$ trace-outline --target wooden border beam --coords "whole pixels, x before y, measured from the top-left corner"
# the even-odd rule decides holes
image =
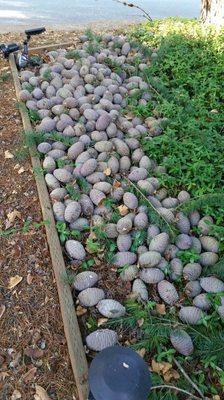
[[[48,51],[57,50],[55,49],[63,48],[67,48],[73,46],[74,46],[74,42],[65,42],[65,43],[49,45],[48,44],[38,47],[30,48],[29,51],[30,54],[34,54],[41,53],[47,50]]]
[[[35,176],[35,178],[43,219],[50,222],[45,226],[47,239],[51,257],[52,264],[56,282],[65,334],[71,363],[74,375],[76,385],[79,397],[79,400],[87,400],[89,391],[87,378],[88,374],[88,365],[83,345],[70,287],[63,278],[66,276],[66,269],[61,246],[56,228],[50,200],[44,176],[40,174]],[[14,55],[10,53],[9,60],[17,97],[19,101],[19,95],[21,87]],[[20,111],[25,133],[30,132],[32,128],[28,114],[25,108],[20,107]],[[41,170],[41,164],[39,158],[33,154],[37,154],[36,146],[29,149],[33,170],[35,171]]]

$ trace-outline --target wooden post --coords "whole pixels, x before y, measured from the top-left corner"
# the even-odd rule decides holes
[[[87,378],[88,374],[88,367],[77,318],[76,316],[75,309],[69,285],[65,283],[63,278],[66,274],[66,269],[62,252],[61,246],[56,228],[50,200],[44,177],[43,175],[36,175],[35,179],[42,211],[43,219],[50,222],[45,226],[48,244],[50,252],[57,288],[63,323],[71,363],[79,397],[79,400],[87,400],[89,391]],[[17,97],[19,100],[19,95],[21,88],[14,55],[10,54],[9,59]],[[30,154],[33,170],[40,170],[41,166],[40,159],[36,156],[36,146],[34,146],[28,150],[30,150]],[[25,133],[30,132],[32,128],[27,111],[23,108],[20,108],[21,115]]]

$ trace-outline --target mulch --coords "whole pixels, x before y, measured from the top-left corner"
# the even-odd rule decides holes
[[[1,335],[0,358],[0,400],[17,400],[15,399],[30,400],[34,398],[36,384],[42,386],[47,392],[51,399],[77,400],[75,385],[64,334],[57,293],[44,227],[35,228],[32,224],[42,222],[42,217],[36,187],[27,150],[24,146],[21,135],[23,128],[19,113],[11,74],[5,82],[0,81],[0,133],[1,141],[0,192],[0,230],[4,231],[8,229],[9,234],[1,237],[0,282],[0,329]],[[33,45],[39,45],[47,43],[55,43],[75,39],[75,34],[52,32],[33,40]],[[21,40],[22,34],[0,35],[0,42],[6,41]],[[0,60],[0,76],[10,73],[7,61]],[[30,221],[27,230],[24,225],[25,221]],[[9,233],[15,227],[16,232]],[[14,284],[20,282],[10,289]]]

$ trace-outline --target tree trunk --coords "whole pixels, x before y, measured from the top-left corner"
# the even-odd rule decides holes
[[[217,25],[224,25],[224,0],[201,0],[201,18],[203,22],[207,23],[211,23]]]

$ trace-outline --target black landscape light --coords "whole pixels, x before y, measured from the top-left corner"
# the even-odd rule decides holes
[[[94,359],[91,364],[89,372],[89,381],[90,391],[89,400],[147,400],[151,386],[151,376],[147,365],[145,362],[136,352],[129,348],[117,346],[109,347],[100,352]]]

